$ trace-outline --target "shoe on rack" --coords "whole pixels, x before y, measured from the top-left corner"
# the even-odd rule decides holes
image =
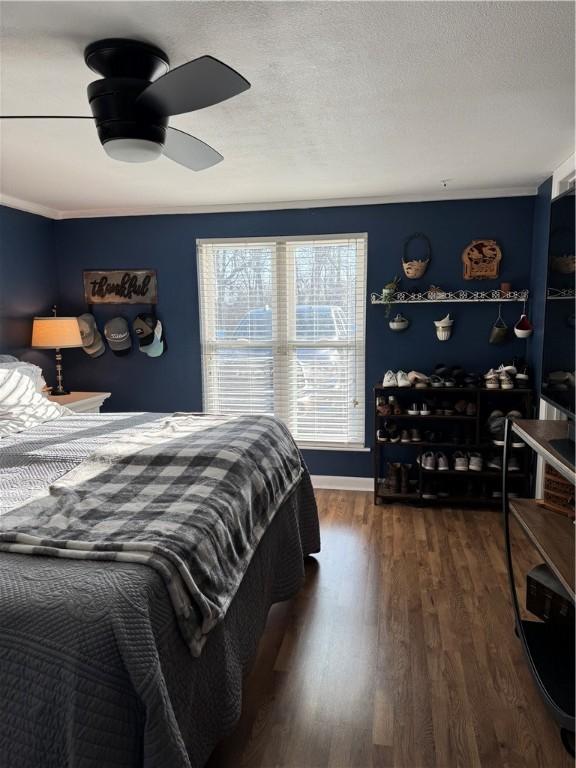
[[[409,443],[411,442],[409,430],[405,429],[401,431],[400,440],[401,443]]]
[[[444,387],[449,388],[456,388],[457,384],[456,380],[455,379],[451,377],[447,377],[444,381]]]
[[[528,365],[523,361],[517,364],[516,380],[519,382],[523,381],[527,382],[530,378],[529,369]]]
[[[405,495],[409,493],[409,477],[412,466],[411,464],[400,464],[400,492]]]
[[[391,409],[389,404],[385,403],[383,404],[378,404],[377,407],[377,412],[382,416],[390,416],[391,414]]]
[[[476,404],[472,402],[469,402],[466,407],[466,415],[470,417],[475,417],[477,412]]]
[[[439,377],[443,377],[447,375],[450,371],[450,368],[446,365],[441,363],[441,364],[436,365],[434,370],[434,374]]]
[[[500,386],[499,376],[499,372],[491,368],[484,376],[485,382],[485,387],[488,389],[498,389]]]
[[[518,472],[521,470],[520,463],[517,457],[515,456],[511,456],[509,461],[508,464],[508,471],[511,472]]]
[[[476,452],[471,452],[469,459],[469,470],[474,471],[482,471],[483,463],[483,459],[481,454]]]
[[[468,373],[464,378],[464,385],[469,388],[475,388],[479,386],[479,379],[477,374],[473,373]]]
[[[460,451],[456,451],[453,455],[454,465],[454,469],[457,471],[468,471],[469,467],[469,463],[468,456],[464,453]]]
[[[402,409],[397,400],[395,396],[389,396],[388,400],[391,411],[394,415],[402,415]]]
[[[421,493],[422,499],[433,500],[437,498],[437,494],[435,490],[435,486],[429,483],[426,483],[423,485],[422,494]]]
[[[503,464],[502,460],[502,456],[500,454],[496,454],[489,458],[486,464],[487,468],[496,470],[501,472]]]
[[[442,402],[442,411],[445,416],[449,416],[454,415],[455,411],[453,404],[446,400]]]
[[[421,415],[420,414],[420,406],[416,403],[412,403],[409,407],[407,411],[408,415],[413,416]]]
[[[396,375],[397,377],[398,387],[403,388],[408,388],[412,386],[412,384],[407,375],[403,370],[399,370]]]
[[[432,412],[430,407],[428,403],[424,401],[420,407],[420,415],[425,416],[430,416]]]
[[[417,443],[422,441],[421,438],[420,433],[418,429],[414,428],[410,430],[411,442]]]
[[[421,465],[423,469],[428,470],[436,470],[436,460],[435,455],[433,451],[427,451],[422,455],[421,460]]]
[[[417,371],[410,371],[407,375],[408,379],[414,387],[422,386],[426,387],[429,382],[429,377],[426,375]]]
[[[460,366],[454,366],[451,371],[451,377],[457,381],[458,386],[461,386],[465,375],[464,369]]]
[[[459,414],[465,414],[468,403],[464,400],[459,400],[455,403],[454,407],[455,411]]]
[[[389,437],[388,433],[386,429],[378,429],[377,432],[377,441],[380,442],[387,442],[389,441]]]
[[[444,386],[444,379],[441,377],[437,375],[432,375],[430,378],[430,385],[435,388],[445,387]]]
[[[449,463],[446,454],[442,452],[437,452],[436,457],[437,467],[439,471],[449,471]]]
[[[390,370],[385,373],[382,384],[382,387],[398,387],[398,381],[396,373]]]
[[[385,487],[391,492],[389,493],[398,494],[400,489],[400,463],[388,463],[387,465],[387,471],[384,483]]]
[[[388,433],[389,441],[392,443],[398,443],[400,440],[400,433],[396,424],[392,422],[385,422],[384,427]]]
[[[499,381],[501,389],[506,390],[514,388],[514,383],[511,377],[506,371],[502,371],[499,375]]]

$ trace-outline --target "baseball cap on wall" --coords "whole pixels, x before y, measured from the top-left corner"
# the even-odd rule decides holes
[[[165,340],[163,328],[161,321],[153,313],[141,313],[133,320],[133,330],[139,341],[140,351],[146,354],[150,357],[158,357],[162,355],[165,350]]]
[[[122,317],[115,317],[105,323],[104,330],[104,334],[110,348],[116,355],[121,356],[126,355],[132,350],[132,342],[127,321]]]
[[[150,313],[141,313],[136,316],[132,323],[133,331],[138,340],[140,349],[149,345],[154,341],[154,328],[155,330],[157,320],[155,315]]]
[[[94,316],[88,312],[78,317],[78,321],[84,350],[91,358],[96,358],[105,353],[105,345],[102,337],[98,329]]]

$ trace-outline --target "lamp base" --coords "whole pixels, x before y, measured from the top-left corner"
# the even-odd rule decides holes
[[[53,387],[51,393],[52,396],[60,396],[69,395],[70,391],[67,390],[62,387]]]
[[[56,376],[57,384],[55,388],[53,388],[52,394],[55,396],[61,396],[70,394],[70,392],[65,389],[63,385],[63,374],[62,359],[61,350],[57,347],[55,351],[56,367]]]

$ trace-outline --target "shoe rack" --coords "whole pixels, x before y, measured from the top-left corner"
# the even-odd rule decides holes
[[[494,444],[493,437],[486,430],[486,423],[492,411],[499,410],[506,414],[512,410],[519,410],[525,420],[533,417],[534,392],[529,388],[491,389],[483,387],[383,387],[379,385],[374,388],[374,448],[373,455],[374,503],[398,502],[447,505],[452,504],[501,505],[501,496],[494,495],[502,490],[502,469],[487,468],[487,460],[494,455],[502,456],[503,446]],[[533,471],[532,452],[525,448],[514,450],[520,465],[519,471],[509,472],[508,478],[512,492],[522,497],[530,496]],[[456,413],[450,415],[438,414],[433,411],[429,415],[410,415],[406,412],[412,403],[443,401],[453,406],[460,400],[475,404],[475,416]],[[386,424],[395,425],[397,431],[418,429],[421,440],[406,442],[380,442],[377,436]],[[404,492],[399,488],[393,492],[385,484],[388,463],[411,464],[407,485],[404,469]],[[482,470],[455,470],[452,456],[456,451],[480,453],[484,459]],[[449,470],[425,469],[417,459],[428,451],[445,453],[449,460]],[[394,396],[402,410],[400,414],[381,415],[377,408],[378,399]],[[433,431],[438,436],[441,432],[441,439],[426,440],[424,433]]]

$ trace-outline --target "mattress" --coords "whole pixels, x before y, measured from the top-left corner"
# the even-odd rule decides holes
[[[74,561],[0,553],[0,767],[5,768],[80,768],[96,766],[201,768],[219,739],[233,727],[241,710],[242,675],[254,654],[272,602],[292,597],[303,581],[303,556],[319,549],[318,520],[309,478],[307,472],[277,513],[263,537],[223,621],[212,631],[200,657],[193,658],[183,640],[163,581],[153,569],[138,564],[110,562]],[[113,439],[124,429],[138,429],[161,417],[157,414],[80,414],[56,420],[0,441],[0,508],[6,510],[44,491],[48,484],[79,464],[102,441]]]

